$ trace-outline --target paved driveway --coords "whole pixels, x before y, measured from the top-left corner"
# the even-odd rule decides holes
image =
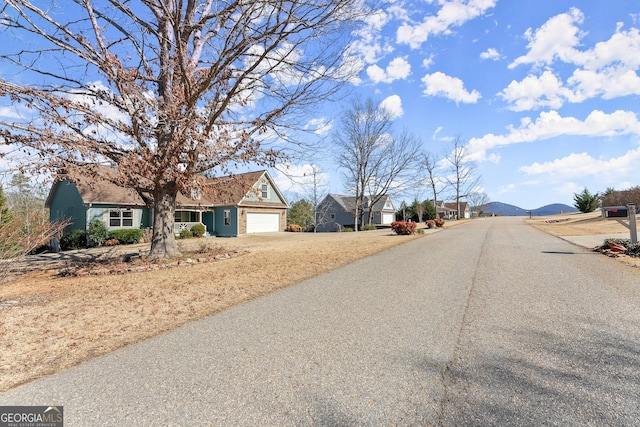
[[[1,405],[64,405],[66,426],[168,426],[266,425],[270,426],[513,425],[635,425],[640,418],[640,272],[524,225],[520,218],[495,218],[470,222],[411,242],[162,335],[93,360],[62,373],[33,382],[0,395]]]

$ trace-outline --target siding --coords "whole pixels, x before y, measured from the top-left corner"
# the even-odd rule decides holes
[[[278,194],[267,178],[264,175],[259,181],[254,184],[252,188],[243,199],[243,201],[248,202],[255,202],[278,203],[283,203]],[[267,198],[263,198],[262,195],[261,188],[262,184],[267,184]]]
[[[83,201],[75,185],[66,180],[64,180],[56,184],[55,193],[50,205],[50,220],[55,221],[70,218],[72,222],[70,226],[66,229],[67,231],[78,230],[85,230],[87,214]]]
[[[215,235],[222,237],[233,237],[238,236],[238,211],[236,207],[232,206],[227,206],[225,207],[216,207],[214,216],[215,230]],[[231,216],[230,221],[230,225],[224,225],[224,211],[229,209]]]

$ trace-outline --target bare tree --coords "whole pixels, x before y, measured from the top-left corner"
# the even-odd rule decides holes
[[[473,192],[477,191],[481,181],[481,177],[477,173],[474,163],[469,160],[468,155],[467,145],[460,137],[456,137],[452,143],[450,154],[446,156],[445,160],[448,164],[450,169],[450,173],[446,178],[449,185],[455,192],[457,219],[461,219],[461,207],[460,203],[462,199],[467,197]]]
[[[398,135],[393,134],[393,117],[386,109],[377,106],[369,99],[365,102],[355,100],[351,107],[342,117],[340,129],[334,134],[334,141],[338,150],[337,162],[342,169],[350,187],[355,191],[355,228],[357,232],[364,209],[369,208],[369,224],[372,220],[373,205],[393,190],[403,188],[413,179],[419,146],[417,139],[405,131]],[[368,196],[368,206],[366,201]]]
[[[5,0],[0,8],[0,26],[8,36],[29,41],[5,47],[0,63],[6,69],[19,70],[21,78],[0,77],[0,96],[22,106],[22,120],[0,119],[0,138],[7,143],[34,150],[39,161],[31,165],[38,170],[64,171],[71,180],[75,174],[89,175],[150,194],[153,199],[153,234],[150,255],[153,259],[178,254],[173,228],[177,192],[188,194],[207,185],[204,175],[229,174],[236,165],[249,164],[272,166],[292,148],[293,129],[302,129],[299,113],[334,94],[349,76],[348,35],[364,12],[359,0],[74,0],[62,3],[54,1]],[[108,175],[97,164],[117,165]]]
[[[490,202],[489,196],[486,193],[477,191],[469,194],[467,198],[470,203],[472,212],[476,212],[476,215],[478,216],[481,214],[477,211]]]
[[[433,196],[433,205],[435,214],[437,218],[437,200],[438,196],[443,190],[443,178],[440,177],[438,173],[438,166],[440,163],[440,159],[431,153],[424,153],[422,157],[422,165],[426,172],[426,183],[431,189]]]

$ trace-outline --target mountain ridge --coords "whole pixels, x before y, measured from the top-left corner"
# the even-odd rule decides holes
[[[517,206],[500,202],[491,202],[482,206],[483,215],[520,216],[541,216],[552,215],[579,211],[574,207],[560,203],[556,203],[543,206],[536,209],[532,209],[530,210],[521,208]]]

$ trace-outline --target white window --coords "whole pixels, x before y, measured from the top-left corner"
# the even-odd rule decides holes
[[[231,222],[231,219],[230,210],[224,210],[224,224],[225,226],[229,226]]]
[[[266,184],[262,184],[261,187],[261,196],[263,199],[267,199],[268,197],[268,185]]]
[[[115,209],[109,211],[109,227],[133,227],[133,211],[130,209]]]

